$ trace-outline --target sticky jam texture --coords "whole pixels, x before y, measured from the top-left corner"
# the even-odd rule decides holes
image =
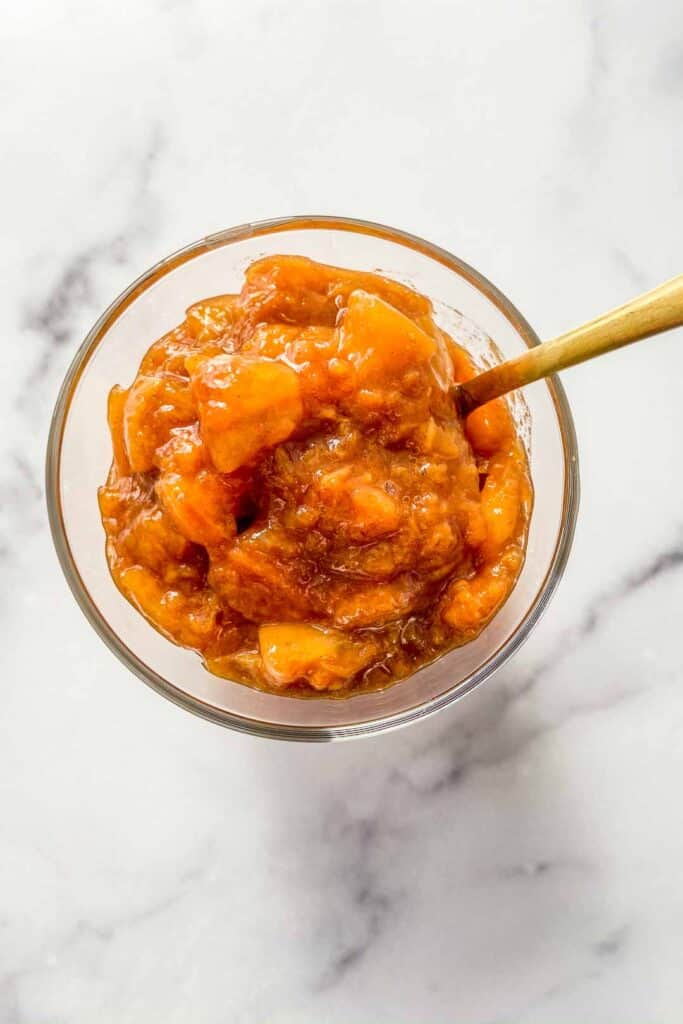
[[[276,256],[256,261],[247,269],[241,294],[207,298],[190,307],[183,323],[149,347],[131,387],[111,390],[108,408],[114,462],[99,497],[110,569],[120,591],[167,638],[200,653],[209,671],[263,689],[295,695],[345,694],[387,686],[448,650],[476,638],[509,595],[522,566],[532,495],[525,452],[505,401],[491,402],[460,422],[447,389],[476,372],[467,352],[435,325],[429,300],[406,286],[374,274],[325,266],[299,256]]]

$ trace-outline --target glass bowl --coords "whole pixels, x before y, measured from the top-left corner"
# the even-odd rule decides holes
[[[523,399],[517,395],[511,405],[528,444],[535,499],[525,563],[515,588],[498,614],[474,642],[452,651],[386,690],[340,699],[307,700],[265,693],[208,674],[196,653],[179,648],[159,634],[121,595],[111,579],[104,553],[104,535],[97,503],[97,490],[106,478],[112,454],[106,418],[107,393],[114,383],[129,384],[148,345],[183,319],[186,306],[205,296],[239,290],[242,273],[251,260],[273,253],[303,254],[324,262],[382,273],[410,284],[434,300],[438,323],[473,350],[482,365],[539,343],[536,335],[517,310],[491,283],[455,256],[417,237],[376,224],[334,217],[293,217],[239,226],[205,238],[166,258],[144,274],[114,301],[89,332],[71,364],[57,400],[47,449],[46,488],[52,536],[68,583],[85,616],[111,650],[142,680],[175,703],[212,721],[242,731],[282,739],[321,741],[376,733],[417,720],[454,702],[493,674],[523,643],[549,602],[565,567],[574,531],[579,491],[576,438],[567,401],[560,382],[553,377],[528,389]]]

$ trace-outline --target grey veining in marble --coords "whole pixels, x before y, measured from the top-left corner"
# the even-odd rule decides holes
[[[115,4],[30,0],[5,11],[2,26],[2,297],[4,395],[0,423],[0,616],[3,699],[0,735],[0,1024],[187,1024],[261,1024],[454,1022],[461,1024],[679,1024],[683,1005],[683,826],[679,812],[683,757],[683,485],[681,479],[683,336],[677,331],[566,374],[581,450],[583,510],[563,587],[530,642],[492,681],[440,717],[371,741],[311,748],[232,735],[186,715],[129,677],[91,633],[63,582],[48,538],[42,480],[46,431],[60,381],[83,335],[110,301],[150,264],[186,243],[232,224],[290,213],[331,212],[391,223],[441,243],[494,279],[546,338],[683,270],[683,11],[678,0],[491,3],[404,2],[156,0]],[[656,400],[642,408],[643,380]]]

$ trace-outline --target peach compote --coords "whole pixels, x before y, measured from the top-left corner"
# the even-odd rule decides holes
[[[185,321],[148,348],[132,386],[111,390],[108,409],[114,460],[99,498],[111,574],[122,593],[165,637],[200,654],[210,672],[260,688],[292,695],[341,695],[386,686],[479,634],[508,597],[522,566],[532,498],[526,453],[505,400],[491,402],[460,422],[449,389],[476,372],[469,354],[437,326],[430,301],[405,285],[375,274],[325,266],[300,256],[274,256],[250,264],[240,293],[204,299],[188,309]]]

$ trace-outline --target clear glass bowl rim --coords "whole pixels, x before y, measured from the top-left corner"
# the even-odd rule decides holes
[[[410,248],[434,259],[471,283],[490,300],[513,325],[529,348],[541,343],[539,337],[519,311],[501,291],[474,268],[446,250],[412,234],[374,222],[338,216],[302,215],[251,222],[211,234],[178,250],[143,273],[116,298],[94,324],[79,347],[67,371],[55,405],[48,436],[45,472],[47,510],[52,538],[63,573],[82,612],[105,644],[134,675],[175,704],[205,719],[237,731],[276,739],[321,742],[375,734],[411,723],[452,704],[490,677],[521,647],[544,612],[564,572],[574,536],[580,494],[577,439],[565,390],[556,375],[546,379],[560,428],[564,458],[564,484],[562,518],[551,563],[542,584],[518,628],[497,651],[466,678],[427,703],[381,718],[337,727],[281,725],[244,717],[210,705],[172,685],[135,655],[113,631],[91,597],[75,563],[66,534],[60,495],[60,462],[63,435],[73,395],[86,366],[110,326],[137,297],[161,277],[196,255],[243,239],[290,230],[330,229],[371,235]]]

